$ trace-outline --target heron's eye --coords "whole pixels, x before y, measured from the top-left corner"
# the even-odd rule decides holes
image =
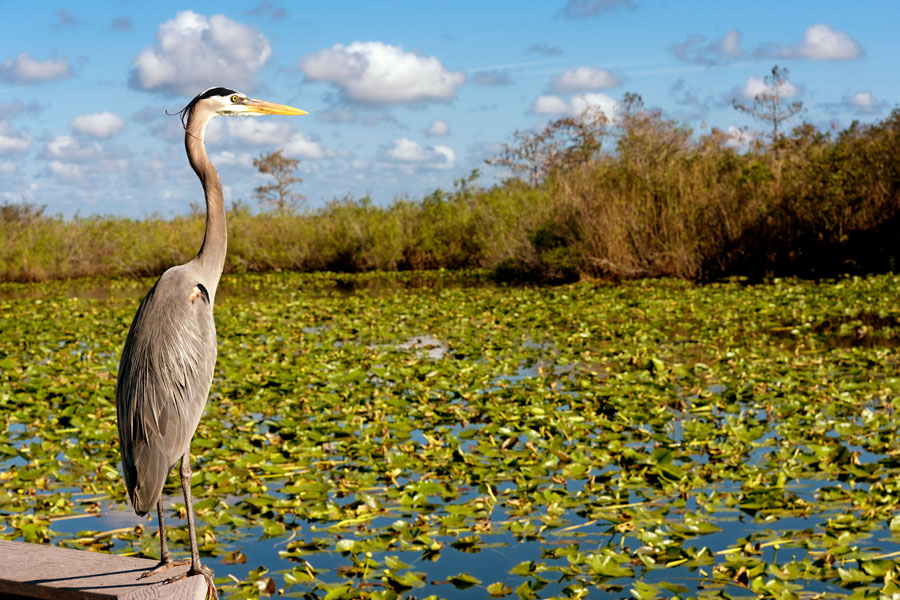
[[[236,95],[232,95],[230,99],[232,103],[239,103],[240,98]]]

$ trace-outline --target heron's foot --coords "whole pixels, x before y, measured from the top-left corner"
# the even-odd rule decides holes
[[[186,572],[182,574],[166,580],[162,583],[167,584],[195,575],[202,575],[206,580],[208,587],[208,591],[207,598],[212,598],[215,600],[220,600],[213,580],[213,574],[212,570],[202,564],[198,570],[193,567]],[[190,561],[186,561],[185,564],[191,563]]]
[[[159,564],[154,568],[143,573],[140,578],[146,578],[163,572],[173,567],[188,565],[192,563],[189,559],[172,561],[170,558],[169,560],[161,560]]]

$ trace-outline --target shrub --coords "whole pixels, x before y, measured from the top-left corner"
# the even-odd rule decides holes
[[[569,118],[548,124],[548,131],[522,137],[529,147],[519,153],[507,146],[503,156],[512,161],[527,157],[526,167],[513,170],[530,181],[512,178],[491,187],[479,187],[477,171],[457,181],[452,190],[436,190],[419,201],[403,198],[381,207],[367,198],[337,198],[322,208],[305,214],[252,214],[239,203],[229,213],[229,250],[225,271],[316,270],[346,271],[493,268],[496,280],[559,283],[582,276],[615,278],[671,276],[700,281],[741,274],[759,279],[771,274],[830,276],[843,273],[894,270],[900,247],[900,108],[881,122],[863,126],[856,123],[834,136],[803,124],[776,139],[777,148],[758,146],[742,153],[729,146],[728,137],[718,130],[695,138],[687,128],[645,107],[631,94],[625,115],[613,129],[599,119],[585,124]],[[200,246],[204,221],[200,215],[139,221],[109,216],[64,220],[30,204],[0,204],[0,281],[31,281],[67,277],[155,275],[192,257]]]

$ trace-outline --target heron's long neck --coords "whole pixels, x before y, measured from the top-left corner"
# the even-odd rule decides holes
[[[206,208],[206,225],[203,243],[195,260],[200,269],[201,281],[207,288],[212,300],[224,267],[227,243],[226,214],[221,182],[217,172],[207,155],[204,143],[204,133],[207,120],[191,119],[186,129],[185,144],[189,161],[200,180],[205,194]]]

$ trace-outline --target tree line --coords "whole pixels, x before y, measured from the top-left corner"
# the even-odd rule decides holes
[[[351,271],[481,267],[502,281],[565,282],[575,279],[674,276],[702,282],[736,275],[758,280],[773,275],[825,276],[895,270],[900,243],[900,109],[866,126],[855,121],[842,131],[822,131],[803,121],[789,129],[788,122],[802,114],[802,104],[785,98],[786,70],[775,67],[754,102],[734,106],[763,122],[770,131],[741,147],[728,133],[715,128],[703,135],[647,106],[638,94],[626,94],[614,122],[596,110],[551,121],[542,130],[517,132],[488,163],[508,175],[501,183],[483,187],[478,169],[456,181],[450,189],[438,189],[419,200],[399,199],[380,207],[367,198],[338,197],[321,208],[304,211],[297,160],[276,152],[258,157],[253,164],[271,180],[257,187],[254,195],[266,211],[254,214],[241,202],[231,207],[227,271],[262,271],[278,269]],[[80,217],[67,221],[27,204],[0,205],[0,281],[25,281],[84,276],[154,275],[191,257],[202,234],[203,221],[197,215],[139,221],[113,216]]]

